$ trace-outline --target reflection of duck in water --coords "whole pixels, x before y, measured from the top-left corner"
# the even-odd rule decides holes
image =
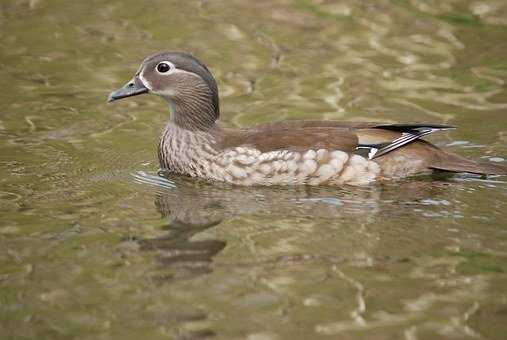
[[[164,218],[168,218],[175,225],[207,226],[217,225],[224,221],[240,215],[267,215],[271,216],[314,217],[334,219],[340,217],[354,219],[358,217],[372,219],[381,217],[386,213],[393,215],[404,212],[397,206],[402,202],[416,205],[419,201],[444,195],[451,201],[453,192],[445,190],[452,182],[427,177],[414,180],[391,182],[364,187],[347,187],[343,188],[302,186],[288,187],[251,187],[233,186],[225,184],[214,185],[201,181],[194,181],[160,172],[158,176],[148,175],[142,171],[134,175],[136,182],[158,187],[155,203]],[[453,182],[452,186],[462,186],[458,182]]]
[[[168,232],[165,236],[137,241],[141,250],[153,253],[162,264],[161,272],[157,276],[162,281],[187,278],[210,273],[216,265],[213,258],[227,246],[227,234],[231,233],[242,243],[263,234],[274,235],[271,239],[263,241],[270,244],[269,249],[264,243],[251,245],[250,249],[243,249],[234,260],[227,259],[227,265],[236,266],[263,265],[255,256],[256,252],[273,254],[269,261],[275,263],[279,261],[305,261],[316,257],[292,246],[286,247],[292,243],[318,243],[325,229],[332,232],[334,251],[330,253],[334,260],[350,256],[356,252],[369,253],[378,246],[381,226],[386,219],[394,221],[412,214],[419,201],[444,195],[450,200],[450,192],[444,189],[449,183],[434,181],[413,181],[399,182],[395,185],[379,185],[349,188],[313,187],[273,188],[220,185],[211,185],[205,182],[194,181],[175,176],[173,183],[160,177],[137,173],[136,181],[157,186],[155,204],[164,219],[169,221],[162,228]],[[217,228],[222,236],[218,238],[212,228]],[[232,248],[238,249],[238,242],[233,242]],[[337,225],[331,229],[322,226]],[[167,181],[170,185],[164,185],[161,181]]]
[[[485,174],[507,174],[507,168],[498,165],[478,163],[444,151],[421,139],[425,135],[452,127],[446,125],[350,123],[342,123],[334,121],[296,121],[272,123],[247,129],[226,129],[218,126],[219,110],[219,101],[217,85],[210,71],[190,54],[169,52],[154,55],[145,59],[132,81],[110,95],[109,101],[150,92],[163,97],[171,106],[171,119],[164,130],[159,147],[159,159],[162,168],[173,172],[214,181],[221,181],[241,185],[327,184],[331,185],[354,184],[364,184],[375,180],[404,177],[436,170]]]
[[[169,223],[162,227],[169,232],[166,236],[150,239],[143,239],[139,241],[140,249],[146,251],[155,251],[159,260],[165,268],[176,269],[169,274],[164,275],[159,278],[163,281],[174,279],[187,278],[191,276],[204,274],[211,272],[212,258],[226,246],[226,242],[214,239],[202,240],[191,240],[194,236],[221,223],[221,216],[213,209],[197,204],[187,205],[191,202],[185,202],[170,192],[159,192],[156,197],[155,204],[162,217],[167,218]],[[199,212],[195,213],[198,208]]]

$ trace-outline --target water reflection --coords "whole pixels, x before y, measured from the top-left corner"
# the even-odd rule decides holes
[[[274,253],[266,259],[251,257],[252,253],[265,252],[261,249],[247,249],[236,258],[228,261],[228,266],[262,266],[268,264],[291,262],[322,261],[328,263],[337,263],[345,261],[372,263],[371,255],[379,246],[380,234],[386,231],[372,226],[378,223],[385,225],[385,221],[399,221],[417,215],[426,218],[463,218],[463,213],[456,208],[451,196],[443,195],[450,185],[458,188],[460,184],[449,181],[447,177],[422,177],[418,179],[364,187],[337,188],[329,187],[290,187],[254,188],[230,186],[226,184],[212,184],[183,177],[162,177],[158,175],[139,172],[133,175],[136,182],[155,187],[155,207],[167,222],[161,229],[168,232],[155,238],[139,240],[140,250],[153,253],[162,266],[158,281],[170,281],[176,279],[186,279],[211,272],[214,267],[213,258],[227,246],[227,240],[218,238],[212,230],[221,228],[235,228],[235,233],[242,234],[241,227],[234,224],[247,222],[252,218],[262,222],[247,231],[249,237],[258,233],[271,232],[281,232],[275,227],[270,231],[270,221],[289,219],[295,234],[275,241],[279,245],[271,249]],[[301,237],[312,237],[312,229],[317,237],[322,233],[334,232],[333,238],[341,234],[346,235],[333,245],[340,250],[327,256],[315,254],[301,246],[290,245],[294,241],[299,242]],[[320,224],[327,222],[332,225],[336,224],[338,229],[317,230]],[[305,225],[304,229],[298,231],[299,225]]]
[[[191,240],[200,233],[219,224],[221,220],[214,212],[206,213],[206,206],[202,206],[197,202],[185,202],[181,204],[177,197],[168,193],[160,193],[156,196],[155,204],[162,217],[170,222],[161,228],[167,231],[167,235],[151,239],[143,239],[139,241],[140,250],[154,252],[159,262],[167,269],[171,269],[171,273],[165,273],[154,279],[164,282],[210,273],[212,269],[212,258],[226,246],[226,241],[212,239],[204,240]]]
[[[472,181],[494,185],[505,183],[492,177],[485,180],[479,176],[465,174],[461,176],[442,172],[427,176],[419,176],[404,180],[381,183],[363,187],[316,187],[306,186],[284,187],[248,187],[232,186],[221,183],[208,183],[204,181],[164,174],[148,174],[141,171],[132,175],[136,182],[155,187],[157,192],[155,204],[162,216],[177,224],[182,223],[192,226],[217,225],[224,219],[247,214],[301,217],[317,216],[321,218],[378,218],[385,214],[400,214],[404,213],[400,206],[426,205],[433,198],[441,196],[452,186],[456,191],[462,186],[458,183]]]

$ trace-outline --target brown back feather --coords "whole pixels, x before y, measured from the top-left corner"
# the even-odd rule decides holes
[[[278,150],[282,150],[303,151],[311,149],[320,149],[339,150],[347,152],[354,152],[358,143],[358,137],[352,129],[340,127],[319,127],[299,125],[268,124],[261,126],[257,126],[250,129],[242,129],[236,130],[222,129],[220,133],[216,134],[220,148],[223,149],[231,147],[244,145],[253,146],[263,152]]]

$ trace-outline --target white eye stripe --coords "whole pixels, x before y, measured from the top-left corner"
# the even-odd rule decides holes
[[[149,83],[147,79],[143,76],[143,72],[140,72],[138,76],[143,85],[151,91],[153,90],[153,89],[151,85],[151,83]]]
[[[176,69],[175,65],[169,61],[162,61],[158,63],[155,68],[158,73],[161,74],[168,74],[173,73]]]

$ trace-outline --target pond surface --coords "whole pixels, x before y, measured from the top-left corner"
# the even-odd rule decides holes
[[[107,93],[129,80],[144,56],[160,50],[189,50],[208,64],[218,80],[221,93],[223,125],[240,126],[285,119],[331,119],[365,121],[450,123],[460,128],[431,138],[434,143],[467,157],[507,164],[507,4],[504,0],[476,1],[355,0],[337,1],[315,0],[247,1],[3,0],[0,4],[0,276],[0,333],[2,339],[408,339],[506,339],[507,327],[507,177],[440,176],[422,177],[358,188],[243,188],[211,184],[179,177],[158,178],[155,144],[169,112],[159,97],[145,96],[106,105]]]

